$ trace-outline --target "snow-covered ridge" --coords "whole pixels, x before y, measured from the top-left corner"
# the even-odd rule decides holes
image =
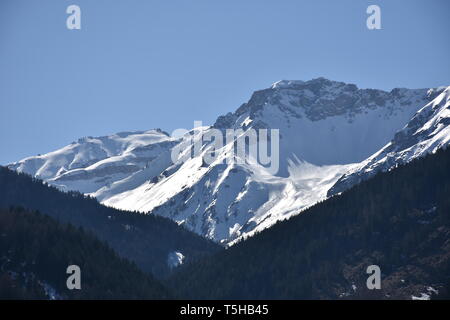
[[[279,81],[266,89],[255,92],[250,99],[234,112],[218,117],[213,127],[196,128],[182,137],[173,138],[159,130],[118,134],[106,137],[82,139],[57,151],[41,156],[31,157],[12,164],[10,168],[37,176],[64,190],[77,190],[96,197],[106,205],[168,217],[201,235],[225,244],[230,244],[292,216],[328,196],[329,190],[343,181],[341,177],[357,172],[394,138],[401,141],[402,133],[396,133],[411,121],[417,124],[416,134],[409,144],[418,145],[428,137],[441,135],[440,141],[448,141],[446,114],[435,109],[442,105],[443,94],[449,89],[394,89],[389,92],[371,89],[359,89],[354,85],[320,78],[307,81]],[[203,157],[211,148],[211,143],[202,141],[202,135],[213,129],[220,129],[280,129],[280,167],[278,173],[272,174],[248,162],[241,164],[228,162],[233,141],[219,149],[217,160],[210,164],[204,162]],[[188,138],[201,143],[201,153],[184,162],[172,162],[170,151]],[[392,157],[394,163],[400,158]],[[432,148],[443,146],[439,143]],[[423,111],[432,108],[433,112]]]
[[[388,117],[394,114],[405,106],[423,102],[432,97],[427,93],[428,89],[413,89],[395,88],[389,92],[373,89],[359,89],[356,85],[333,81],[323,78],[318,78],[308,81],[282,80],[274,83],[270,88],[254,92],[249,101],[245,103],[234,113],[230,113],[225,116],[219,117],[215,125],[217,127],[228,127],[230,123],[242,114],[247,112],[252,120],[254,115],[269,105],[273,105],[285,112],[287,116],[296,117],[306,117],[310,120],[315,121],[322,120],[328,117],[345,115],[350,122],[356,115],[380,108],[384,110],[383,116]]]
[[[387,171],[398,165],[407,163],[414,159],[430,153],[434,153],[439,149],[447,147],[450,142],[450,87],[430,90],[429,95],[437,96],[433,100],[418,111],[405,127],[398,131],[390,142],[380,150],[353,168],[339,179],[337,183],[328,191],[328,196],[339,193],[362,181],[367,179],[381,171]]]
[[[64,190],[75,190],[85,193],[91,193],[142,170],[151,167],[155,170],[159,167],[166,167],[168,163],[167,157],[164,157],[164,151],[170,150],[174,143],[172,137],[159,129],[154,130],[118,133],[110,136],[81,138],[67,146],[55,151],[42,155],[30,157],[8,165],[11,169],[27,173],[33,176],[44,180]]]

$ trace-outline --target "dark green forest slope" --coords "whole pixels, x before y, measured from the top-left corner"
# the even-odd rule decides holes
[[[198,263],[183,266],[169,281],[169,285],[177,289],[181,297],[216,299],[291,299],[342,298],[411,299],[413,295],[420,297],[421,293],[430,294],[438,290],[440,296],[448,296],[450,273],[450,148],[379,175],[343,193],[316,205],[302,213],[228,249]],[[381,268],[381,290],[368,290],[366,284],[367,277],[366,268],[374,264]]]
[[[68,224],[60,224],[48,216],[18,208],[7,209],[0,209],[0,299],[155,299],[165,299],[171,297],[161,284],[148,275],[139,270],[137,266],[124,259],[118,257],[113,250],[98,240],[94,236]],[[66,273],[68,265],[78,265],[81,270],[81,290],[68,290],[65,282],[70,275]]]
[[[318,204],[302,213],[224,251],[215,245],[162,218],[115,210],[101,205],[95,200],[76,193],[63,193],[27,176],[0,167],[0,207],[6,208],[11,205],[38,209],[64,223],[58,224],[46,215],[33,213],[18,209],[0,210],[0,297],[31,298],[43,298],[54,289],[60,298],[165,298],[170,294],[156,281],[140,272],[135,265],[120,258],[95,236],[106,242],[123,257],[131,258],[144,270],[167,275],[167,254],[173,250],[181,251],[191,259],[165,282],[178,298],[232,299],[288,299],[343,298],[410,299],[423,293],[430,294],[439,291],[438,297],[448,298],[450,271],[450,148],[379,175],[341,194]],[[70,264],[78,264],[83,271],[83,286],[89,290],[73,291],[65,290],[65,268]],[[374,264],[380,266],[382,274],[381,290],[366,290],[366,267]],[[85,228],[87,232],[64,224],[68,223]]]
[[[20,174],[0,166],[0,208],[7,208],[11,206],[20,206],[32,210],[37,210],[50,216],[61,222],[80,226],[94,234],[101,240],[107,242],[119,255],[136,263],[143,271],[148,272],[159,278],[163,278],[171,272],[167,263],[168,253],[179,250],[186,258],[186,262],[222,250],[220,246],[189,231],[168,219],[152,215],[145,215],[118,210],[100,205],[96,199],[87,197],[77,192],[65,193],[25,174]]]

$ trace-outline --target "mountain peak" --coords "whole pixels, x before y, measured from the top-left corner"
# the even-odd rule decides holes
[[[345,116],[349,122],[357,115],[364,114],[372,110],[379,109],[385,117],[389,117],[409,106],[415,106],[426,103],[436,96],[438,91],[434,90],[427,93],[427,89],[414,89],[396,88],[389,92],[377,89],[360,89],[354,84],[331,80],[320,77],[308,81],[298,80],[281,80],[274,83],[268,88],[255,91],[247,102],[241,105],[235,112],[219,117],[213,127],[224,128],[236,122],[241,117],[254,120],[261,119],[252,123],[256,124],[267,123],[261,114],[278,110],[279,116],[294,118],[306,118],[312,121],[317,121],[336,116]]]
[[[46,155],[26,159],[11,165],[12,169],[29,173],[63,190],[76,190],[95,197],[104,204],[123,209],[146,212],[167,217],[195,232],[219,242],[230,243],[247,235],[251,235],[326,198],[328,192],[341,178],[362,165],[394,138],[395,145],[409,150],[409,146],[426,147],[431,150],[448,142],[448,110],[442,107],[443,100],[448,98],[443,92],[430,103],[430,99],[442,89],[394,89],[390,92],[373,89],[359,89],[356,85],[320,78],[309,80],[282,80],[265,89],[254,92],[249,100],[236,110],[218,118],[213,128],[226,129],[241,129],[246,132],[251,129],[276,129],[279,133],[279,152],[275,153],[278,170],[275,174],[265,172],[251,162],[239,164],[224,161],[233,158],[235,139],[217,151],[219,161],[206,165],[203,156],[215,146],[200,135],[193,135],[185,140],[173,139],[161,132],[121,133],[104,138],[89,138],[86,143],[72,145]],[[186,141],[191,146],[200,145],[200,153],[190,157],[184,162],[174,162],[171,157],[173,148],[185,148]],[[395,134],[408,123],[406,134]],[[398,158],[391,157],[394,163]]]
[[[347,85],[345,82],[334,81],[323,77],[319,77],[309,80],[305,81],[301,80],[280,80],[276,82],[271,85],[270,89],[298,89],[296,90],[307,89],[313,86],[319,87],[336,86],[338,87]],[[351,84],[347,84],[352,86],[356,89],[358,88],[355,85]]]
[[[272,84],[270,88],[272,89],[285,88],[291,88],[300,85],[304,84],[304,81],[300,80],[280,80]]]

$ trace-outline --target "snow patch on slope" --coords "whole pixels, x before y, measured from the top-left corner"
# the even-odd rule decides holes
[[[434,99],[418,111],[405,127],[395,134],[393,139],[380,150],[356,166],[348,172],[332,187],[328,193],[329,196],[339,193],[373,176],[380,171],[388,171],[396,166],[410,162],[414,159],[436,151],[449,145],[450,141],[450,87],[432,91],[428,94],[439,94]]]
[[[54,152],[41,156],[31,157],[10,165],[10,168],[41,178],[63,190],[76,190],[97,197],[103,204],[123,209],[165,216],[201,235],[225,244],[232,244],[241,239],[269,227],[278,221],[289,218],[330,195],[329,189],[342,183],[343,178],[361,170],[363,166],[376,164],[381,158],[372,163],[368,160],[380,149],[387,150],[387,144],[395,135],[396,146],[409,144],[409,148],[393,149],[382,155],[389,164],[395,165],[403,156],[398,150],[405,150],[404,157],[408,159],[422,150],[439,148],[448,142],[448,110],[420,111],[421,116],[413,116],[426,104],[425,110],[432,109],[442,97],[442,89],[394,89],[389,92],[371,89],[358,89],[355,85],[319,78],[308,81],[281,80],[265,90],[256,91],[251,98],[234,112],[219,117],[213,127],[196,128],[183,136],[171,137],[159,130],[120,134],[96,138],[88,137]],[[198,140],[212,129],[240,129],[244,131],[263,129],[280,129],[280,167],[278,173],[270,174],[251,160],[238,164],[230,162],[234,141],[217,150],[218,158],[214,163],[206,164],[202,158],[212,147],[211,143]],[[184,162],[172,162],[171,150],[191,139],[201,144],[200,154]],[[405,134],[395,133],[408,123],[413,123]],[[190,147],[186,147],[184,153],[191,152]]]
[[[170,269],[171,268],[175,268],[182,264],[183,264],[185,257],[181,252],[175,251],[174,252],[170,252],[168,255],[167,263]]]

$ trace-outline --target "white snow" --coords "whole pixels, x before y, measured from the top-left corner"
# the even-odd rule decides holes
[[[382,148],[371,156],[354,167],[346,173],[343,179],[351,181],[352,177],[359,176],[369,177],[380,171],[387,171],[393,168],[397,165],[406,163],[430,153],[435,153],[436,151],[449,145],[450,141],[450,86],[444,90],[433,100],[420,109],[404,127],[396,133],[396,138],[393,139]]]
[[[344,175],[369,171],[389,157],[408,160],[429,150],[434,151],[448,144],[450,137],[448,122],[441,121],[449,118],[448,97],[449,88],[428,93],[442,92],[430,103],[427,99],[427,90],[398,89],[399,96],[394,98],[388,93],[380,91],[356,95],[352,86],[317,78],[311,82],[282,80],[272,85],[265,100],[258,105],[251,99],[241,113],[227,115],[231,129],[247,129],[262,127],[280,130],[280,169],[275,175],[249,161],[242,164],[231,163],[232,142],[217,150],[218,156],[214,163],[205,165],[202,159],[213,145],[203,142],[200,154],[185,162],[171,162],[171,150],[192,135],[197,142],[211,127],[199,127],[184,135],[171,137],[158,130],[139,132],[126,132],[104,137],[82,139],[56,151],[40,156],[31,157],[12,164],[10,168],[36,176],[63,190],[76,190],[97,197],[104,205],[165,216],[203,236],[229,245],[271,226],[278,221],[290,218],[327,197],[328,190]],[[412,119],[420,119],[425,117],[427,123],[414,131],[418,135],[424,133],[429,137],[398,153],[384,154],[396,132],[405,126]],[[337,98],[361,103],[362,108],[342,108],[333,101]],[[314,108],[309,110],[305,103],[315,102]],[[322,86],[318,95],[315,85]]]
[[[170,252],[168,255],[167,263],[170,268],[174,268],[182,264],[183,264],[185,257],[181,252],[175,251],[174,252]]]
[[[431,296],[428,294],[424,293],[420,293],[420,297],[412,295],[411,298],[413,300],[430,300]]]

